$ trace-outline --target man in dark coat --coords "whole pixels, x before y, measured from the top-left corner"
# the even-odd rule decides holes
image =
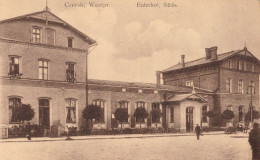
[[[201,129],[199,125],[197,124],[195,128],[196,136],[197,136],[197,140],[199,140],[199,137],[201,133]]]
[[[250,132],[249,135],[249,140],[248,140],[251,146],[252,152],[252,160],[260,160],[260,130],[259,125],[258,123],[254,123],[253,128]]]

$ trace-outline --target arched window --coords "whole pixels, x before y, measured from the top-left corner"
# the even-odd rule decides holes
[[[104,123],[105,116],[104,118],[105,114],[104,113],[105,104],[105,101],[101,99],[95,99],[97,100],[93,100],[92,103],[92,104],[100,107],[101,109],[101,118],[96,120],[97,122]]]
[[[76,123],[76,118],[77,120],[76,115],[76,99],[75,99],[70,98],[66,99],[66,123]]]
[[[21,106],[22,105],[21,100],[21,98],[19,97],[10,97],[9,100],[9,122],[12,123],[20,123],[20,122],[17,118],[17,114],[16,112],[17,108]]]

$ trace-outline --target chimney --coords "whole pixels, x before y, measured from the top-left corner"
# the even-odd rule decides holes
[[[211,57],[211,52],[210,48],[205,48],[206,55],[206,59],[210,59]]]
[[[156,81],[157,87],[160,87],[161,81],[161,72],[160,71],[156,71]]]
[[[215,46],[210,48],[205,48],[206,55],[206,59],[208,59],[213,60],[211,61],[217,60],[217,47]]]
[[[182,67],[185,67],[185,55],[181,55],[181,63]]]
[[[217,60],[217,46],[213,47],[211,49],[211,59],[212,61]]]

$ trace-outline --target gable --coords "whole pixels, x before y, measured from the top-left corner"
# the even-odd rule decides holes
[[[50,21],[58,23],[64,23],[64,22],[60,20],[60,19],[56,17],[52,14],[49,12],[42,12],[38,13],[28,16],[29,17],[37,19]]]

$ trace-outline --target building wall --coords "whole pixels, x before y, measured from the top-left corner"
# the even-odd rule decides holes
[[[176,73],[172,72],[166,73],[163,75],[164,80],[164,84],[171,85],[184,86],[186,85],[186,81],[190,81],[192,80],[195,87],[199,87],[204,89],[215,90],[218,88],[218,80],[219,78],[218,69],[214,67],[208,68],[210,67],[200,67],[202,68],[194,69],[185,69]]]
[[[50,100],[50,125],[52,125],[55,121],[60,120],[60,121],[63,126],[70,125],[72,124],[67,124],[66,123],[66,116],[65,112],[66,108],[66,103],[65,99],[69,98],[73,98],[77,100],[77,110],[76,114],[78,118],[77,118],[76,122],[78,123],[73,125],[78,127],[82,125],[82,118],[79,118],[83,114],[81,114],[83,110],[85,107],[86,93],[84,89],[72,89],[74,88],[66,89],[57,88],[39,87],[31,87],[19,85],[15,86],[7,85],[0,85],[1,89],[5,91],[0,95],[1,97],[1,104],[0,102],[1,110],[1,124],[9,124],[9,127],[13,125],[9,123],[9,108],[8,97],[11,96],[18,96],[22,97],[22,103],[25,104],[30,104],[34,110],[35,112],[35,116],[31,122],[34,124],[39,124],[39,103],[38,99],[41,98],[49,98]]]
[[[10,39],[14,39],[18,41],[27,42],[32,42],[32,27],[36,26],[41,28],[41,31],[42,43],[46,43],[46,28],[52,29],[55,30],[55,37],[56,37],[55,41],[55,45],[64,47],[68,47],[68,42],[67,38],[69,37],[73,37],[73,48],[86,49],[88,49],[88,42],[84,41],[82,36],[78,35],[75,31],[70,30],[66,25],[61,24],[57,24],[50,22],[49,22],[47,26],[45,21],[34,20],[32,19],[25,19],[23,20],[19,20],[2,23],[0,25],[1,30],[0,31],[0,37],[3,38]]]
[[[77,51],[68,50],[60,49],[56,48],[46,47],[24,43],[18,43],[6,41],[0,41],[0,51],[1,67],[0,76],[8,76],[9,68],[9,59],[8,55],[14,55],[21,56],[22,60],[22,74],[23,72],[22,78],[29,79],[38,79],[39,73],[39,69],[38,58],[44,58],[49,60],[48,65],[48,80],[66,81],[66,66],[65,62],[70,61],[76,63],[75,68],[76,73],[76,78],[77,82],[85,82],[86,76],[86,53]]]
[[[89,87],[92,88],[89,92],[88,98],[89,104],[91,104],[93,100],[100,99],[104,100],[106,104],[105,106],[107,107],[105,110],[106,117],[105,121],[106,125],[104,125],[108,128],[112,127],[111,126],[111,122],[112,116],[116,110],[119,105],[118,102],[124,100],[129,102],[129,116],[130,114],[129,121],[129,126],[131,126],[132,118],[134,118],[133,115],[135,110],[136,102],[141,101],[145,102],[145,106],[149,113],[151,111],[152,103],[155,102],[160,102],[162,101],[162,97],[158,94],[150,93],[152,94],[145,93],[131,92],[130,93],[128,88],[128,92],[116,91],[111,91],[109,87],[103,87],[103,90],[92,90],[95,88]]]

